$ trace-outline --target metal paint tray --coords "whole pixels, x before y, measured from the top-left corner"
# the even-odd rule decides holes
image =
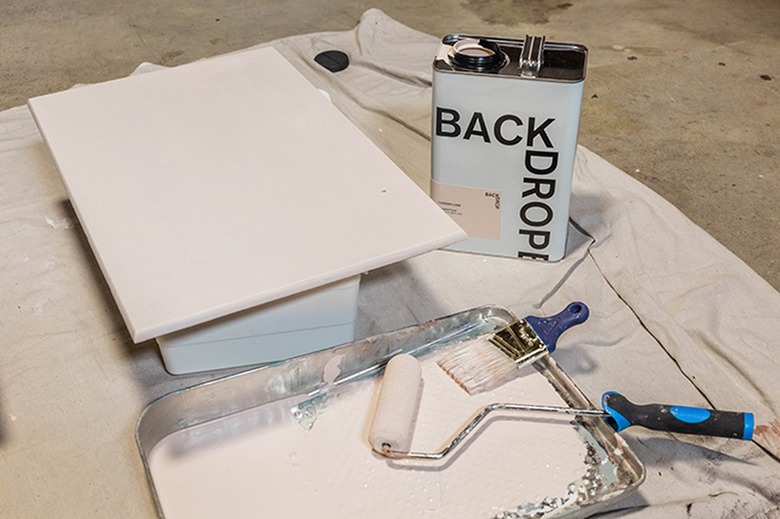
[[[644,467],[626,445],[601,419],[511,414],[493,417],[453,454],[437,462],[391,462],[371,452],[367,438],[381,372],[388,358],[405,351],[422,360],[424,387],[413,443],[414,450],[438,450],[483,404],[495,401],[587,407],[593,406],[549,356],[522,371],[518,378],[486,394],[469,396],[440,370],[434,360],[445,350],[484,340],[517,317],[505,308],[487,305],[415,326],[205,383],[164,396],[146,407],[137,423],[136,438],[160,517],[190,517],[440,517],[455,518],[586,517],[634,490],[644,480]]]

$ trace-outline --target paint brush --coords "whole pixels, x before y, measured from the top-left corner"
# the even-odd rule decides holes
[[[573,302],[559,313],[550,317],[529,316],[511,323],[497,331],[490,337],[488,342],[469,343],[444,354],[437,363],[451,378],[470,394],[476,394],[498,386],[517,376],[520,367],[533,362],[555,350],[558,338],[568,329],[587,320],[589,313],[588,307],[583,302]]]

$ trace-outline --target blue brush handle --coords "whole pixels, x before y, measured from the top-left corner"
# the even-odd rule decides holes
[[[526,316],[525,320],[542,340],[550,353],[554,351],[557,345],[557,341],[561,334],[570,328],[587,320],[589,315],[589,309],[583,302],[572,302],[563,310],[557,314],[549,317],[544,317]]]
[[[701,408],[659,404],[636,405],[620,394],[611,390],[602,396],[602,408],[611,416],[608,422],[616,432],[637,424],[653,430],[730,438],[752,439],[754,426],[754,418],[752,413],[721,411]]]

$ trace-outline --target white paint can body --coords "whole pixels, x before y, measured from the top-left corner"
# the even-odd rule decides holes
[[[450,249],[512,257],[527,257],[551,261],[561,260],[565,252],[572,178],[576,149],[587,51],[582,45],[555,43],[528,37],[525,41],[452,35],[444,39],[434,63],[432,131],[432,175],[431,196],[470,236]],[[534,69],[532,46],[537,49],[538,66]],[[470,54],[466,62],[457,62],[461,52]],[[493,64],[478,61],[485,56],[498,61]],[[482,57],[474,53],[483,46],[488,49]]]

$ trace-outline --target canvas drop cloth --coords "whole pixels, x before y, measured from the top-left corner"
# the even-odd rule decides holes
[[[505,305],[521,315],[555,313],[573,300],[585,301],[592,311],[589,321],[565,334],[554,357],[594,403],[606,390],[619,390],[637,402],[676,403],[755,412],[759,424],[780,416],[779,375],[780,295],[749,268],[660,197],[587,149],[579,148],[575,169],[568,250],[565,260],[552,264],[439,251],[366,274],[361,287],[358,334],[362,337],[485,304]],[[0,112],[0,422],[0,517],[151,517],[156,514],[134,438],[135,422],[150,401],[175,389],[199,383],[225,373],[176,377],[165,373],[154,342],[132,344],[65,193],[54,166],[26,107]],[[428,190],[431,62],[439,40],[404,27],[377,10],[369,10],[354,31],[297,36],[271,43],[316,85],[330,94],[335,104],[423,188]],[[689,437],[636,429],[622,434],[647,468],[647,477],[637,493],[614,505],[604,516],[647,518],[780,517],[780,465],[755,442]],[[333,75],[312,61],[318,51],[339,48],[350,55],[350,68]],[[138,71],[153,73],[154,66],[144,64]]]

